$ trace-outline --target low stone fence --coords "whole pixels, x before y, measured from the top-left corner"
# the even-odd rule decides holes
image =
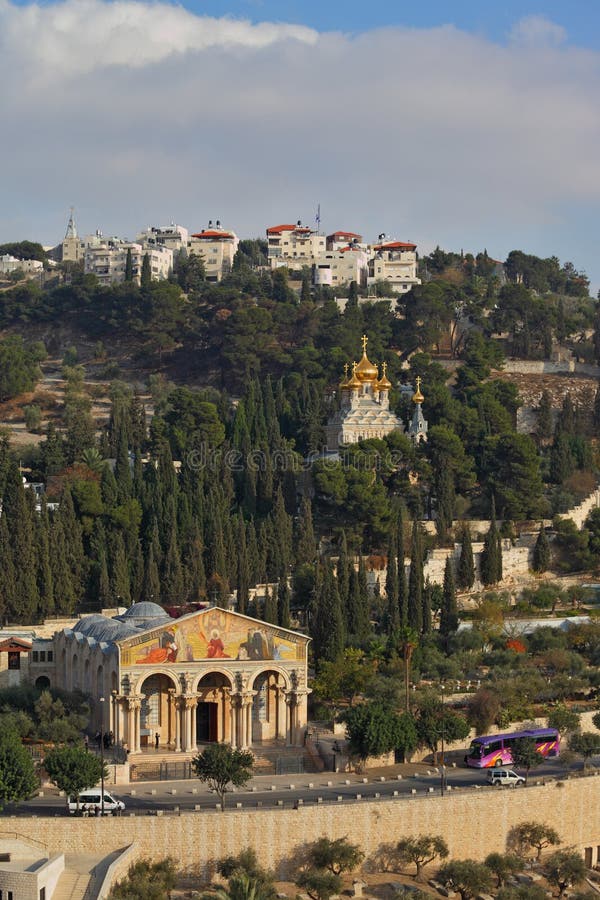
[[[140,855],[139,844],[135,841],[122,851],[120,855],[110,865],[96,895],[96,900],[106,900],[109,896],[113,887],[126,876],[129,868],[136,860]]]

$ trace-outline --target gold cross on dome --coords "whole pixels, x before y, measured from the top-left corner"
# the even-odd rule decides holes
[[[347,378],[348,375],[349,365],[348,363],[345,363],[343,369],[344,367],[344,376]]]
[[[386,374],[387,366],[387,362],[384,361],[382,364],[382,370],[384,377]]]
[[[420,376],[417,376],[416,379],[416,386],[418,392],[420,389],[421,382],[422,380]]]
[[[366,353],[366,349],[368,341],[368,337],[365,335],[363,335],[362,338],[362,344],[363,352]]]
[[[355,361],[353,361],[352,366],[353,375],[355,374],[358,363]]]

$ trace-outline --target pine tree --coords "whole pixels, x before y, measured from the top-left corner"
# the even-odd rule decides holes
[[[289,629],[291,627],[290,592],[289,584],[287,578],[283,578],[278,584],[277,593],[278,619],[278,626]]]
[[[469,525],[465,523],[462,530],[461,545],[461,555],[458,563],[457,578],[457,582],[459,587],[466,590],[472,588],[475,580],[475,568],[470,530]]]
[[[446,559],[444,574],[443,589],[443,599],[440,614],[440,620],[439,631],[442,636],[447,637],[456,632],[459,624],[458,615],[454,575],[452,561],[449,554]]]
[[[423,553],[421,535],[416,518],[413,523],[411,556],[408,585],[408,610],[407,615],[408,627],[414,630],[417,634],[421,634],[423,627]]]
[[[533,552],[533,570],[538,573],[542,573],[548,570],[551,558],[550,547],[545,528],[541,523],[540,528]]]

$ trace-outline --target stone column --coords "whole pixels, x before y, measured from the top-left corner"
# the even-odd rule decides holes
[[[141,751],[140,744],[140,717],[142,698],[138,696],[129,696],[127,699],[127,741],[130,753],[138,753]]]
[[[230,697],[230,742],[232,747],[237,748],[239,747],[239,742],[238,738],[239,734],[239,712],[241,697],[237,694],[232,694]]]
[[[174,695],[173,702],[173,706],[175,721],[175,752],[181,752],[181,713],[180,698]]]
[[[286,740],[286,730],[287,712],[285,692],[284,688],[280,687],[277,687],[276,702],[276,740]]]
[[[191,744],[192,750],[196,751],[197,745],[197,708],[198,698],[196,697],[193,704],[191,708]]]
[[[194,749],[195,745],[195,733],[192,729],[193,713],[196,709],[197,697],[194,695],[185,695],[181,700],[182,732],[182,748],[184,752],[188,752]]]

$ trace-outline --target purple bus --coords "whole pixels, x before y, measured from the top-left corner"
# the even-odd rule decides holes
[[[516,741],[525,738],[536,739],[536,748],[542,757],[557,757],[559,753],[559,735],[556,729],[542,728],[510,733],[481,736],[474,739],[465,758],[466,766],[482,768],[502,766],[513,762],[511,748]]]

